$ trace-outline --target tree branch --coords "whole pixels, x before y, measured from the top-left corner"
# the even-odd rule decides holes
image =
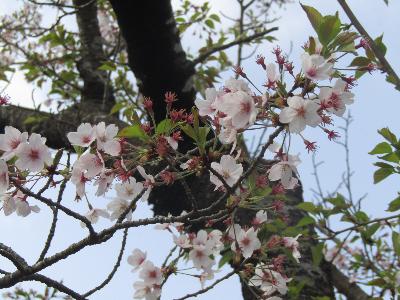
[[[197,58],[192,61],[193,65],[197,65],[205,60],[210,56],[215,53],[229,48],[233,46],[250,42],[265,35],[274,31],[278,30],[278,27],[273,27],[273,28],[257,33],[247,37],[237,39],[229,43],[209,49],[209,50],[204,52],[197,57]]]
[[[395,82],[396,88],[400,90],[400,79],[392,67],[390,63],[386,60],[385,56],[377,46],[374,41],[362,25],[352,11],[345,0],[337,0],[354,26],[359,32],[362,35],[368,40],[369,45],[382,66],[384,71],[386,71],[388,75],[392,77]]]

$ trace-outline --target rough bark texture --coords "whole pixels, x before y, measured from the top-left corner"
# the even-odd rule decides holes
[[[169,91],[176,92],[179,100],[173,106],[178,109],[182,108],[190,110],[194,102],[195,92],[192,80],[195,71],[192,63],[186,57],[186,55],[182,48],[171,5],[170,0],[127,1],[115,0],[110,0],[117,17],[119,25],[125,40],[128,46],[128,52],[129,64],[137,79],[140,91],[144,96],[152,98],[154,102],[154,109],[156,121],[160,121],[165,119],[166,106],[164,100],[164,94]]]
[[[103,49],[103,39],[101,35],[97,15],[97,6],[96,1],[88,0],[73,0],[73,4],[78,7],[76,16],[79,32],[81,47],[81,58],[79,61],[77,66],[84,83],[83,91],[81,97],[81,101],[86,103],[90,102],[100,106],[96,109],[105,112],[109,112],[115,101],[113,94],[112,88],[108,83],[106,71],[98,69],[107,60]]]

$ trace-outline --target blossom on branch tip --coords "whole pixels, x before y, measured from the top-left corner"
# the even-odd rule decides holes
[[[211,168],[223,177],[227,185],[231,187],[238,181],[243,172],[243,168],[241,164],[236,162],[235,158],[229,155],[223,155],[221,158],[220,163],[214,162],[211,163]],[[219,180],[217,176],[210,171],[210,181],[216,186],[216,190],[224,184]]]
[[[147,255],[147,253],[145,252],[143,252],[139,249],[134,249],[131,255],[127,258],[127,262],[133,267],[132,272],[134,272],[136,271],[142,266],[146,259]]]
[[[297,96],[287,98],[288,107],[286,107],[280,112],[279,117],[279,121],[285,124],[289,123],[289,131],[295,133],[299,133],[303,131],[307,125],[314,127],[321,123],[322,119],[318,113],[319,105],[311,100],[306,100],[301,97]]]
[[[118,133],[118,127],[113,124],[106,126],[104,122],[100,122],[95,126],[95,130],[97,146],[97,150],[102,150],[106,153],[112,156],[116,156],[120,154],[121,150],[121,145],[119,141],[116,137]]]
[[[82,123],[84,124],[79,125],[76,132],[70,132],[66,135],[71,144],[74,145],[83,147],[87,147],[91,145],[94,141],[96,137],[96,134],[95,129],[91,124],[87,123]]]
[[[41,137],[39,134],[34,133],[33,132],[29,138],[29,142],[20,143],[15,152],[18,158],[15,164],[20,170],[28,170],[32,172],[39,172],[44,168],[45,164],[50,165],[52,162],[51,154],[49,148],[45,144],[46,139]]]
[[[307,53],[303,53],[301,56],[302,64],[302,69],[305,75],[308,79],[315,80],[323,80],[328,79],[332,75],[333,71],[333,64],[327,61],[323,56],[316,54],[311,55]]]
[[[0,150],[4,152],[1,158],[7,161],[14,157],[16,152],[16,150],[21,143],[23,143],[27,142],[28,138],[28,133],[26,132],[21,133],[19,130],[11,126],[6,126],[5,128],[5,132],[4,134],[0,134]]]

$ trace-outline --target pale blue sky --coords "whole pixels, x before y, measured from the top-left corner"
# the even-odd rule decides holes
[[[361,196],[368,192],[368,197],[364,202],[364,207],[371,216],[382,216],[389,200],[395,198],[400,187],[396,177],[389,178],[377,186],[373,186],[372,179],[374,158],[367,154],[380,140],[375,130],[387,126],[400,136],[400,124],[398,120],[400,101],[398,92],[384,81],[384,77],[375,72],[374,76],[364,76],[353,91],[356,95],[354,104],[350,108],[355,120],[351,128],[351,161],[355,174],[353,178],[355,196]],[[116,258],[121,234],[118,234],[110,243],[86,249],[42,273],[58,279],[62,279],[66,285],[80,292],[86,291],[102,280],[112,267]],[[160,264],[172,244],[170,234],[149,228],[145,229],[132,229],[130,233],[122,265],[114,279],[105,289],[91,297],[91,299],[131,299],[133,292],[132,284],[136,278],[126,263],[126,257],[133,248],[140,248],[148,252],[148,257],[156,263]],[[396,70],[400,70],[400,62],[398,58],[400,43],[398,36],[400,3],[394,0],[387,8],[381,0],[353,0],[348,3],[373,37],[385,32],[384,41],[388,47],[387,57]],[[0,216],[0,240],[27,258],[32,263],[40,251],[50,223],[50,212],[43,206],[43,213],[25,218]],[[265,55],[268,61],[273,59],[271,52],[274,45],[279,44],[283,50],[288,50],[293,42],[292,59],[298,63],[302,45],[313,31],[298,2],[298,0],[278,12],[281,17],[279,31],[274,35],[280,40],[274,44],[260,47],[259,52]],[[327,141],[319,144],[318,159],[326,162],[320,169],[325,189],[333,188],[339,180],[344,169],[343,152],[340,147],[330,142],[316,130],[309,130],[305,133],[310,140]],[[70,243],[79,240],[85,233],[79,225],[63,217],[57,230],[57,238],[50,251],[54,253],[62,249]],[[169,281],[165,286],[162,299],[171,299],[195,290],[200,287],[197,280],[180,276]],[[241,299],[240,290],[237,278],[232,278],[198,299]],[[311,175],[311,157],[304,149],[300,140],[295,151],[300,152],[303,163],[300,168],[301,179],[304,186],[306,200],[311,200],[310,188],[314,187],[314,181]],[[30,105],[31,90],[18,75],[15,82],[7,91],[13,100],[23,105]],[[330,0],[320,1],[302,1],[317,8],[323,13],[334,13],[337,9],[345,19],[336,1]],[[243,65],[257,84],[262,85],[264,76],[251,60]],[[226,14],[234,14],[237,8],[233,1],[223,0],[211,3]],[[73,202],[73,188],[69,187],[64,203],[79,210],[84,209],[84,204]],[[0,2],[0,14],[7,13],[16,2],[9,0]],[[150,209],[142,205],[134,215],[142,217],[151,215]],[[104,207],[108,201],[99,198],[96,202],[100,207]],[[0,258],[0,265],[5,268],[8,263]],[[183,40],[185,46],[194,41]],[[24,286],[38,286],[29,284]],[[102,222],[99,227],[106,224]]]

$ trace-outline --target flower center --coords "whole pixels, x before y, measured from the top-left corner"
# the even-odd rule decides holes
[[[249,102],[242,102],[241,105],[241,111],[247,113],[249,113],[251,109],[251,106]]]
[[[31,149],[29,154],[29,158],[33,160],[35,160],[39,159],[39,151],[35,149]]]

